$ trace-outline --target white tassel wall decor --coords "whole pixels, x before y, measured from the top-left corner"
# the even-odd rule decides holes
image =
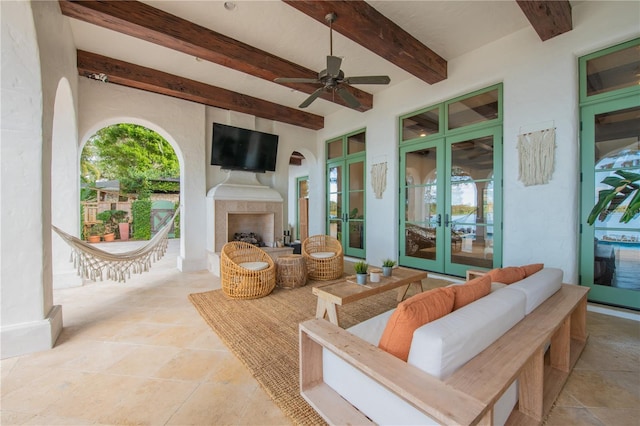
[[[519,179],[526,186],[546,184],[550,181],[554,171],[555,149],[555,128],[542,130],[519,135],[517,147],[519,154]]]
[[[385,162],[381,162],[373,165],[371,169],[371,184],[376,198],[380,199],[386,187],[387,163]]]

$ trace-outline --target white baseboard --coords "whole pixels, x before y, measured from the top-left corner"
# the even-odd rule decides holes
[[[618,317],[632,320],[640,322],[640,313],[620,308],[613,307],[594,304],[588,302],[587,307],[587,311]]]
[[[46,317],[42,320],[4,326],[0,328],[0,336],[1,342],[0,359],[3,359],[26,354],[51,349],[54,345],[62,329],[62,306],[58,305],[54,305]]]

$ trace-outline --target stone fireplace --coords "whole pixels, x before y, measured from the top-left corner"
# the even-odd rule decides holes
[[[272,248],[277,240],[282,238],[283,232],[283,200],[280,194],[273,189],[258,182],[254,173],[230,171],[226,181],[210,189],[207,194],[207,238],[208,270],[219,276],[219,254],[226,242],[233,241],[235,233],[254,233],[259,234],[266,246],[262,248],[269,252],[283,250],[291,252],[291,248],[277,249]]]

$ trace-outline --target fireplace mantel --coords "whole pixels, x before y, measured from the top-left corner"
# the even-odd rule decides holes
[[[283,202],[282,196],[275,190],[259,182],[255,173],[236,171],[228,171],[228,177],[221,183],[212,188],[208,191],[207,196],[215,200],[229,200],[258,201]]]

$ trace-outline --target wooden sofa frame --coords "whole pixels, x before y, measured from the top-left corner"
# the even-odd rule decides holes
[[[563,284],[560,289],[482,352],[461,367],[452,375],[444,380],[438,379],[366,342],[354,335],[324,320],[314,318],[299,325],[300,371],[301,396],[330,424],[373,424],[373,422],[323,381],[322,349],[326,348],[440,424],[493,425],[493,406],[515,380],[519,379],[519,399],[506,424],[540,424],[549,412],[586,344],[586,308],[588,287]]]

